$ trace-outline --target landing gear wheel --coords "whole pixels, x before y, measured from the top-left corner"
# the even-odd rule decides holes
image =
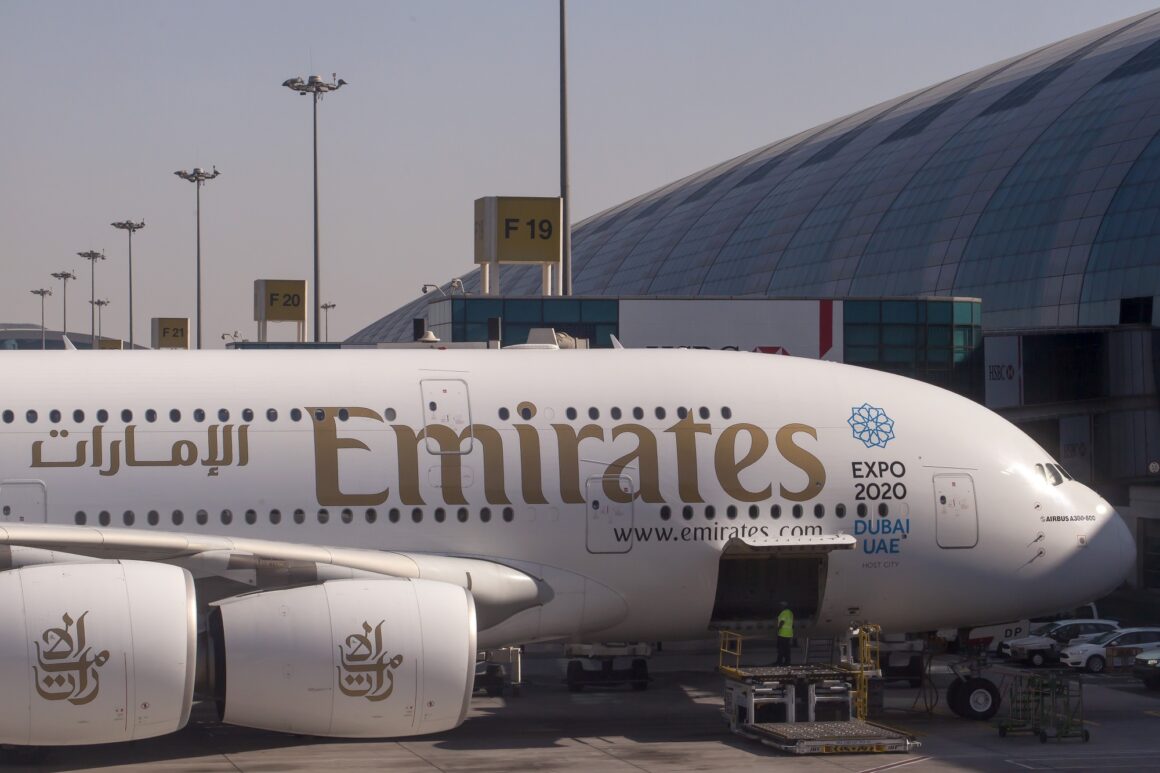
[[[584,685],[584,668],[582,663],[578,660],[570,660],[567,666],[566,677],[567,688],[571,692],[582,692]]]
[[[957,696],[964,682],[961,678],[956,677],[947,687],[944,694],[947,706],[957,715],[961,716]]]
[[[631,664],[631,685],[633,690],[638,691],[642,691],[647,689],[649,680],[647,660],[639,658],[633,660]]]
[[[1043,652],[1034,652],[1029,656],[1028,660],[1031,666],[1036,667],[1042,667],[1046,662],[1046,658]]]
[[[1105,658],[1099,655],[1093,655],[1088,660],[1085,667],[1090,673],[1101,673],[1104,671],[1106,664]]]
[[[958,705],[956,713],[963,718],[981,721],[989,720],[997,713],[1001,702],[1000,694],[996,686],[990,680],[976,677],[965,680],[954,695]]]

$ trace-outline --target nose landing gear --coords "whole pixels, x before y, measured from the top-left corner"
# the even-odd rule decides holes
[[[956,677],[946,689],[945,694],[948,707],[957,715],[963,718],[982,721],[991,719],[998,711],[1001,703],[1000,692],[994,683],[982,676],[959,676],[956,670]]]

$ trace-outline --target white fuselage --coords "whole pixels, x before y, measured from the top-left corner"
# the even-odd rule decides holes
[[[711,623],[722,551],[731,543],[775,550],[837,534],[853,536],[854,548],[829,552],[819,606],[809,623],[831,631],[865,620],[898,631],[977,625],[1063,608],[1098,597],[1120,583],[1134,558],[1134,545],[1119,515],[1092,491],[1074,480],[1053,485],[1036,466],[1053,461],[1042,448],[1005,420],[966,399],[915,381],[864,369],[791,357],[691,351],[347,351],[308,352],[37,352],[4,354],[6,380],[1,387],[0,478],[3,519],[152,531],[179,531],[335,546],[481,557],[539,574],[553,569],[600,584],[625,605],[610,626],[573,634],[595,640],[654,640],[702,636]]]

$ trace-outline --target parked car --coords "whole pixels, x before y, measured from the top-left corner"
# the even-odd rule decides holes
[[[1037,667],[1058,659],[1059,651],[1065,646],[1091,640],[1105,633],[1119,628],[1119,621],[1104,619],[1072,619],[1049,623],[1038,628],[1034,634],[1004,642],[1008,654],[1014,659],[1024,660]]]
[[[1133,664],[1133,675],[1142,680],[1146,687],[1151,690],[1160,690],[1160,649],[1148,649],[1135,656]]]
[[[1066,646],[1060,653],[1061,661],[1072,667],[1083,668],[1093,673],[1103,672],[1107,664],[1107,649],[1114,647],[1138,647],[1142,645],[1160,644],[1160,627],[1137,627],[1110,631],[1090,641]]]

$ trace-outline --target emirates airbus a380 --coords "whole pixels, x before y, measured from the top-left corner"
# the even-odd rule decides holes
[[[41,745],[111,742],[160,735],[183,727],[195,698],[215,699],[226,723],[321,736],[390,737],[443,731],[461,724],[467,711],[477,650],[522,643],[676,640],[770,618],[776,600],[788,599],[805,629],[828,636],[867,621],[899,633],[981,625],[1069,607],[1098,597],[1120,584],[1134,562],[1135,546],[1119,515],[1014,426],[973,402],[929,385],[874,371],[791,357],[694,350],[506,351],[6,352],[0,400],[0,683],[0,743]]]

